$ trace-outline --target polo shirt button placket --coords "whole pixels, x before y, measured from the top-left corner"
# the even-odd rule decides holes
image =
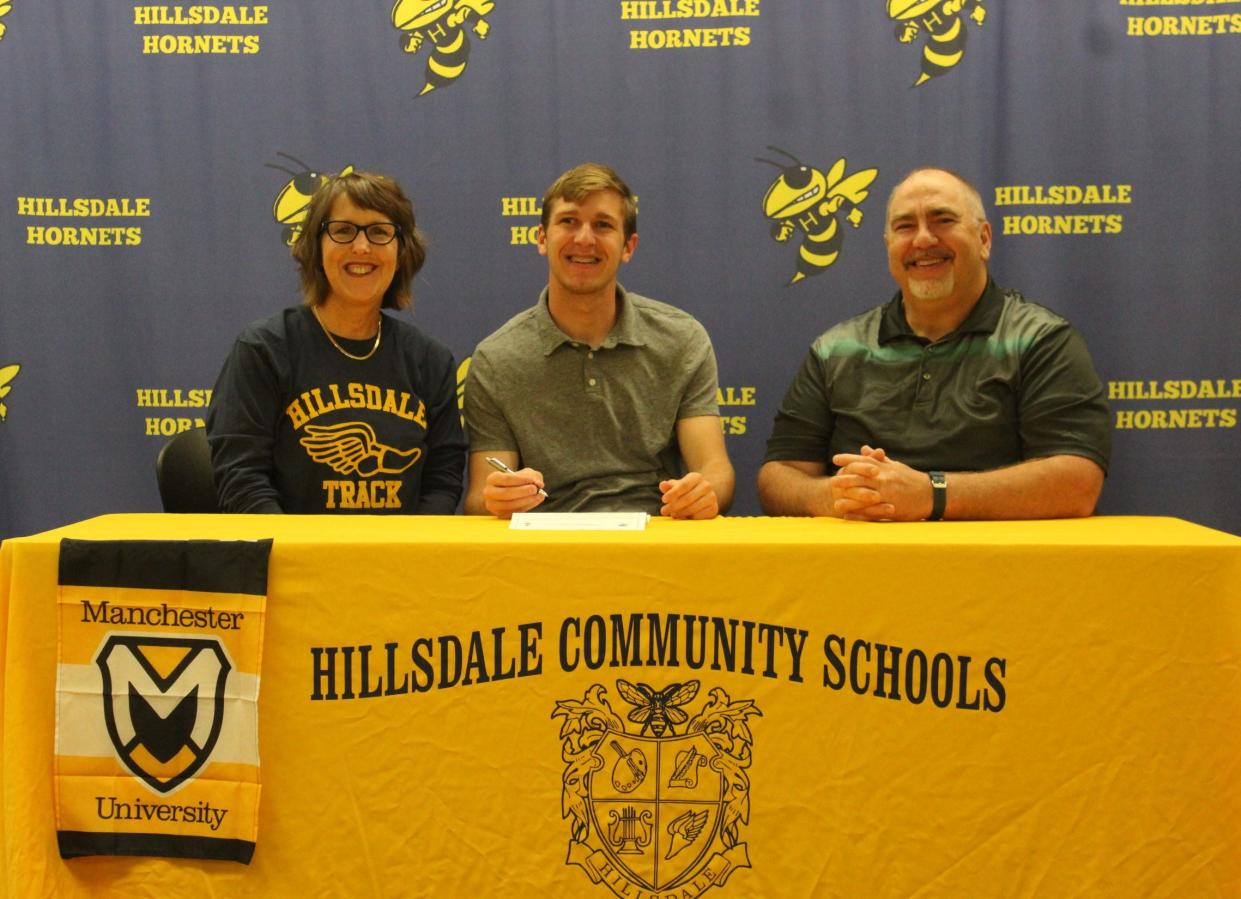
[[[932,380],[932,373],[927,370],[932,354],[932,348],[928,345],[923,347],[920,370],[916,393],[917,401],[920,404],[928,403],[930,398],[929,387]]]
[[[593,350],[587,349],[584,355],[585,358],[583,367],[585,375],[586,387],[587,391],[593,391],[597,390],[598,384],[598,378],[596,377],[594,360],[596,355]]]

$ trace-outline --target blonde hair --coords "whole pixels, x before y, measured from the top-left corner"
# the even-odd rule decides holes
[[[612,168],[598,163],[585,163],[566,171],[548,188],[543,197],[541,223],[545,231],[549,225],[552,205],[558,198],[578,203],[589,195],[602,190],[614,190],[621,196],[623,205],[623,236],[626,241],[636,232],[637,216],[636,198],[628,186]]]

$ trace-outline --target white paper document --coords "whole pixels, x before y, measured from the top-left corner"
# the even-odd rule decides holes
[[[602,513],[548,513],[527,512],[513,514],[509,525],[510,529],[525,530],[601,530],[640,531],[644,530],[650,517],[648,513],[636,512]]]

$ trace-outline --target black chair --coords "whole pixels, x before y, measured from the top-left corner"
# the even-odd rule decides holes
[[[218,513],[220,510],[214,484],[210,451],[204,428],[194,428],[178,433],[161,448],[156,460],[156,473],[158,486],[164,511],[171,513]]]

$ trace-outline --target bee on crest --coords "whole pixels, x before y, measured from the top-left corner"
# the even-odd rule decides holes
[[[699,682],[695,680],[684,684],[674,683],[661,690],[657,690],[644,683],[633,684],[623,679],[617,679],[617,688],[623,699],[636,707],[628,713],[628,720],[642,725],[640,736],[652,731],[655,737],[662,737],[665,732],[675,735],[675,725],[685,723],[689,718],[681,707],[689,702],[698,694]]]

